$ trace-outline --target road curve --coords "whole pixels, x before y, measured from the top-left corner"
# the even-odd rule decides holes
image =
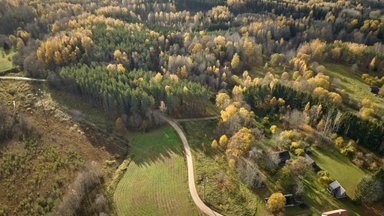
[[[45,79],[37,79],[33,78],[21,77],[16,77],[4,76],[0,76],[0,80],[12,80],[27,81],[45,82],[48,80]]]
[[[168,118],[161,114],[158,115],[169,124],[172,126],[179,136],[182,142],[184,148],[185,154],[187,160],[188,178],[188,182],[190,193],[194,202],[199,209],[206,214],[210,216],[222,216],[222,215],[209,208],[200,198],[197,192],[197,191],[194,179],[194,171],[192,157],[191,151],[186,137],[183,131],[182,130],[175,121],[169,118]]]

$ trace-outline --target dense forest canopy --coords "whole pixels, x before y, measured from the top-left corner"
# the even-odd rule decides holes
[[[236,170],[248,187],[253,189],[260,181],[243,170],[251,169],[266,173],[279,183],[276,190],[295,194],[303,184],[303,180],[309,165],[303,159],[312,144],[335,143],[337,151],[361,168],[376,174],[364,179],[359,187],[358,200],[365,203],[367,186],[363,185],[379,180],[381,161],[366,152],[371,152],[380,156],[384,155],[384,2],[379,0],[304,1],[296,0],[101,0],[2,0],[0,4],[0,49],[6,53],[15,52],[11,60],[18,70],[26,72],[29,77],[47,79],[52,88],[78,95],[93,106],[110,114],[116,124],[135,130],[155,127],[160,122],[155,113],[159,111],[173,117],[204,117],[213,106],[219,119],[211,146],[214,152],[223,153],[222,157],[217,156],[217,161],[224,160],[232,170]],[[294,158],[281,168],[271,151],[288,151]],[[6,115],[0,113],[6,125],[0,126],[0,139],[9,139],[13,123]],[[283,208],[268,201],[267,206],[276,215]],[[323,183],[330,180],[326,172],[318,174]],[[368,202],[383,200],[382,195]],[[283,200],[280,193],[275,193],[276,199]]]

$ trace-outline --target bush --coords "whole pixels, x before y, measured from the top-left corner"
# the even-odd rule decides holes
[[[305,151],[301,148],[299,148],[295,150],[295,155],[299,156],[303,156],[305,153]]]

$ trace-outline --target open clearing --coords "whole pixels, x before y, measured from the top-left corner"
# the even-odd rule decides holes
[[[189,193],[187,179],[187,170],[181,145],[176,134],[171,127],[167,126],[147,133],[133,134],[131,138],[132,147],[129,156],[131,160],[126,172],[118,184],[113,198],[116,206],[116,211],[118,215],[201,215],[195,206]]]
[[[0,72],[8,71],[9,70],[14,68],[14,66],[12,62],[12,58],[15,53],[15,52],[12,51],[6,52],[2,49],[0,49]]]
[[[379,113],[376,113],[380,116],[384,115],[384,98],[379,98],[381,97],[376,96],[370,92],[370,86],[363,81],[361,77],[361,73],[354,72],[348,67],[344,65],[334,64],[325,64],[326,68],[326,74],[333,78],[337,78],[339,82],[337,82],[336,87],[340,89],[345,93],[358,104],[365,98],[370,100],[378,109]]]
[[[349,159],[342,155],[335,149],[329,149],[325,155],[324,150],[321,152],[317,150],[313,150],[313,158],[320,167],[325,170],[329,172],[331,178],[339,181],[346,190],[349,197],[355,198],[355,192],[357,184],[366,173],[361,169],[354,165]]]

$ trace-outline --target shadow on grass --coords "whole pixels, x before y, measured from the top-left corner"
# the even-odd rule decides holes
[[[175,155],[179,155],[184,157],[184,153],[181,142],[175,131],[169,126],[164,126],[157,129],[152,130],[148,132],[142,133],[144,132],[136,133],[132,134],[130,141],[132,144],[129,155],[133,159],[131,160],[139,166],[149,166],[153,163],[159,161],[164,161],[170,158]]]
[[[313,158],[316,162],[320,160],[325,160],[321,157],[329,157],[330,159],[344,164],[345,163],[350,163],[349,159],[345,156],[341,154],[338,150],[331,146],[326,146],[328,147],[318,147],[312,151],[311,157],[313,157]],[[321,156],[320,154],[321,153],[325,156]]]

